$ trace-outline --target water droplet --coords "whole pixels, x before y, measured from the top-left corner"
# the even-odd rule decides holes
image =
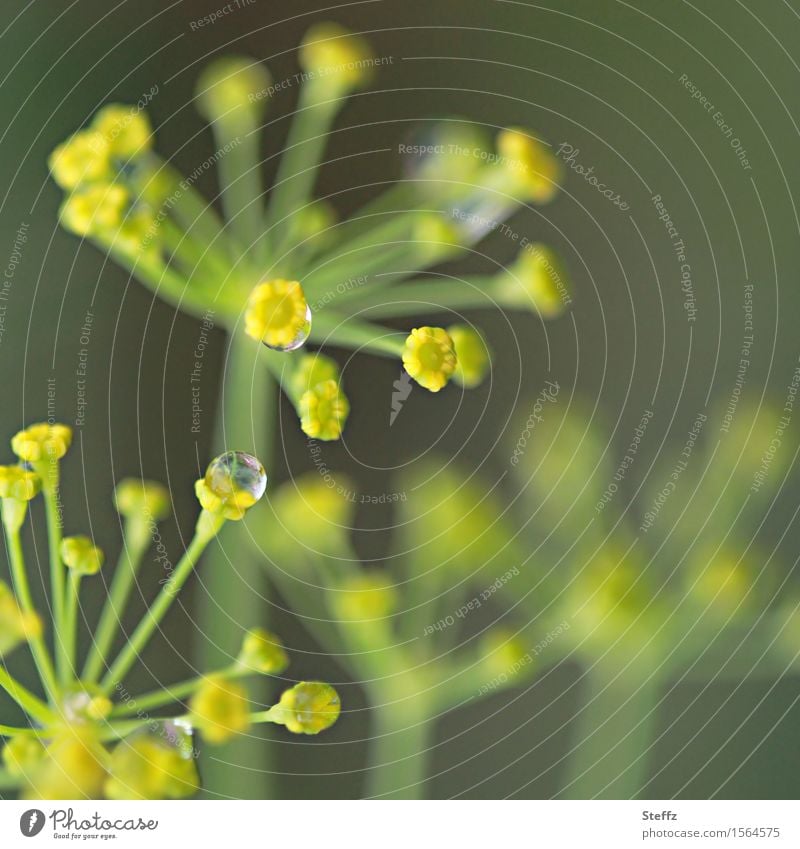
[[[252,497],[254,503],[263,496],[267,483],[267,475],[265,469],[257,458],[244,452],[229,451],[212,460],[206,471],[205,482],[209,489],[219,498],[227,500],[245,493]]]
[[[306,305],[305,312],[305,320],[298,328],[295,337],[287,343],[283,344],[271,344],[262,340],[264,345],[269,348],[281,352],[289,352],[294,351],[303,346],[309,338],[312,324],[312,315],[310,306]]]

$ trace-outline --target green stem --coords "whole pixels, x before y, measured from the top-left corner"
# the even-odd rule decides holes
[[[292,228],[292,216],[310,201],[330,128],[345,99],[337,97],[321,100],[321,94],[326,87],[323,80],[311,80],[304,83],[280,163],[269,207],[268,222],[273,229],[268,241],[273,247],[273,255],[279,259],[286,248],[286,244]]]
[[[30,615],[36,615],[30,591],[19,532],[6,526],[6,536],[9,553],[9,558],[14,588],[23,613]],[[50,703],[55,706],[58,702],[58,687],[52,661],[42,635],[37,635],[29,640],[35,664],[44,689]]]
[[[18,777],[13,775],[6,770],[0,770],[0,790],[13,790],[18,788],[21,783],[21,779]]]
[[[77,616],[79,604],[80,585],[82,576],[74,571],[70,571],[66,591],[64,617],[64,635],[65,651],[71,679],[77,676],[76,652],[77,634]]]
[[[310,340],[320,344],[325,343],[349,349],[362,351],[393,358],[402,357],[404,346],[404,334],[399,331],[367,322],[338,315],[329,310],[315,314],[313,319]]]
[[[255,561],[247,518],[241,522],[229,523],[220,537],[220,544],[211,552],[198,614],[199,626],[198,665],[202,670],[229,664],[239,651],[243,628],[268,624],[269,609],[264,572]],[[260,346],[240,331],[230,337],[221,400],[214,441],[216,454],[231,450],[244,450],[256,455],[268,471],[272,473],[273,437],[277,413],[277,387],[260,357]],[[214,750],[214,757],[203,755],[204,786],[210,795],[237,795],[247,798],[261,799],[274,797],[269,744],[267,740],[256,740],[242,736]],[[241,778],[244,769],[249,778],[243,783]]]
[[[46,704],[29,691],[12,676],[4,666],[0,666],[0,685],[28,715],[42,724],[47,724],[54,721],[55,715]]]
[[[255,128],[237,135],[227,128],[224,120],[216,120],[212,125],[219,150],[228,147],[228,152],[218,160],[218,172],[222,193],[221,198],[226,219],[234,236],[243,246],[246,251],[251,251],[262,238],[264,225],[263,210],[263,185],[261,180],[259,146],[260,133]],[[231,144],[234,139],[237,143]]]
[[[102,680],[101,689],[106,694],[111,691],[115,684],[121,682],[144,648],[173,602],[175,597],[193,571],[201,555],[211,540],[216,536],[224,521],[221,517],[203,510],[198,521],[194,537],[159,594]]]
[[[363,310],[368,318],[391,318],[417,315],[421,313],[481,308],[516,307],[517,303],[508,298],[498,279],[491,276],[472,276],[459,280],[449,280],[433,277],[428,280],[402,282],[395,286],[394,275],[386,275],[385,280],[390,286],[376,291],[368,285],[352,295],[353,302],[357,301],[358,309]]]
[[[142,560],[149,544],[149,537],[147,530],[137,533],[141,521],[128,519],[126,523],[123,546],[95,633],[92,645],[85,663],[82,675],[83,680],[92,683],[97,681],[101,673],[107,656],[110,651]]]
[[[61,518],[59,507],[59,491],[58,466],[56,460],[45,460],[46,467],[36,469],[43,482],[42,492],[44,497],[48,538],[51,591],[51,604],[53,612],[54,650],[59,683],[63,686],[70,682],[71,670],[64,631],[65,579],[65,568],[61,560],[60,551],[62,536]]]
[[[200,675],[176,684],[169,685],[142,695],[131,696],[126,704],[122,704],[115,708],[111,714],[112,718],[128,716],[143,711],[148,711],[160,708],[177,701],[182,701],[190,695],[211,675],[217,675],[232,679],[240,677],[247,674],[248,670],[233,665],[206,675]]]
[[[433,723],[418,703],[424,698],[418,694],[410,694],[404,699],[397,700],[397,695],[392,686],[382,686],[380,681],[369,687],[372,706],[370,743],[368,752],[369,764],[366,793],[366,798],[395,799],[424,799],[428,767],[428,754],[432,744]]]
[[[604,676],[602,668],[595,666],[585,673],[584,707],[574,720],[573,748],[567,762],[567,771],[561,795],[573,799],[634,799],[638,797],[647,780],[651,744],[657,720],[658,688],[654,679],[641,680],[620,676],[615,679],[612,669]]]

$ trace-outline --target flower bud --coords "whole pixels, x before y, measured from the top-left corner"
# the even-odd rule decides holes
[[[467,325],[453,325],[446,330],[453,342],[457,360],[453,379],[466,388],[472,388],[480,384],[484,379],[491,365],[490,355],[485,341],[479,332]]]
[[[196,107],[199,113],[210,123],[219,122],[229,124],[243,130],[251,126],[264,112],[267,100],[263,95],[271,84],[271,76],[264,64],[244,56],[229,56],[215,60],[204,69],[197,81],[195,88]]]
[[[114,498],[117,511],[126,518],[143,518],[158,522],[169,516],[171,508],[169,492],[162,484],[153,481],[128,478],[121,481],[115,489]]]
[[[557,193],[561,176],[561,167],[559,161],[548,147],[522,129],[515,128],[501,131],[497,139],[497,147],[500,160],[500,167],[507,173],[513,192],[520,195],[521,199],[537,203],[545,203],[553,199]]]
[[[328,441],[339,439],[343,430],[349,411],[349,402],[337,380],[329,379],[317,384],[302,395],[298,405],[298,410],[301,420],[301,427],[304,433],[313,439]]]
[[[256,503],[264,494],[267,483],[267,476],[263,467],[256,457],[244,452],[230,451],[212,460],[207,469],[205,477],[196,482],[195,491],[203,509],[209,513],[223,516],[225,519],[238,520],[243,518],[246,511]]]
[[[110,165],[110,146],[104,135],[95,129],[78,131],[69,139],[56,147],[48,159],[48,165],[54,180],[66,191],[71,191],[83,184],[100,182],[110,180],[113,175]]]
[[[49,425],[45,423],[33,425],[26,429],[18,432],[12,439],[11,444],[12,450],[21,460],[32,463],[36,463],[48,459],[60,459],[65,455],[71,444],[72,438],[72,431],[68,426],[60,424]]]
[[[88,729],[66,729],[55,734],[48,744],[44,756],[31,772],[26,773],[26,787],[23,793],[25,799],[70,800],[99,799],[106,775],[108,753]]]
[[[150,150],[153,142],[152,129],[147,115],[136,107],[119,104],[110,104],[97,112],[92,122],[92,128],[103,136],[107,143],[111,155],[121,160],[123,165],[129,160]]]
[[[558,256],[550,249],[544,245],[536,243],[528,246],[521,251],[516,261],[510,265],[504,278],[505,288],[515,305],[532,307],[545,318],[553,318],[562,314],[570,300],[567,274]]]
[[[437,392],[443,388],[455,372],[457,361],[452,339],[444,329],[436,327],[421,327],[413,330],[406,340],[405,348],[402,357],[404,368],[413,379],[422,386],[432,392]]]
[[[491,630],[480,640],[480,652],[483,659],[483,669],[488,676],[502,676],[515,677],[523,667],[530,669],[532,658],[528,653],[523,643],[508,629],[500,627]]]
[[[305,354],[299,359],[299,363],[290,378],[290,388],[295,395],[300,397],[307,391],[328,380],[339,381],[339,366],[332,358],[319,353],[311,354]]]
[[[210,744],[222,744],[238,733],[246,732],[250,726],[249,704],[245,688],[219,675],[208,676],[190,700],[192,722]]]
[[[67,196],[60,210],[60,222],[67,230],[81,237],[102,236],[109,238],[121,227],[129,208],[131,200],[129,190],[118,184],[99,184],[83,188]]]
[[[0,466],[0,498],[7,498],[25,502],[32,500],[41,491],[41,478],[34,472],[21,466]]]
[[[244,668],[264,674],[280,674],[287,668],[289,660],[281,640],[273,634],[261,628],[253,628],[245,636],[241,650],[237,659],[237,663]]]
[[[116,800],[143,799],[182,799],[194,795],[200,787],[200,780],[192,753],[191,736],[173,723],[163,723],[169,733],[160,734],[145,732],[123,739],[112,752],[108,769],[109,775],[104,785],[105,798]],[[175,734],[181,735],[179,739],[175,739]]]
[[[307,31],[299,51],[300,64],[304,71],[311,76],[313,83],[334,91],[345,92],[363,86],[370,78],[372,66],[375,64],[374,55],[367,41],[361,37],[354,34],[339,24],[329,22],[315,24]]]
[[[283,351],[295,350],[305,342],[309,335],[311,323],[311,314],[302,288],[299,282],[277,279],[260,283],[251,293],[245,315],[245,331],[247,335],[271,348]]]
[[[278,705],[272,708],[271,712],[278,723],[284,725],[291,733],[317,734],[333,725],[339,717],[341,707],[338,694],[332,686],[318,682],[301,682],[282,694]]]
[[[96,547],[90,538],[83,536],[65,537],[61,543],[60,552],[61,558],[65,565],[79,575],[92,575],[98,573],[103,564],[104,556],[100,548]]]

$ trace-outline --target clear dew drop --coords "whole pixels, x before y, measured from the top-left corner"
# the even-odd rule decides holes
[[[303,346],[307,341],[310,335],[312,323],[312,315],[310,306],[306,305],[305,318],[304,323],[300,326],[296,335],[288,344],[278,345],[268,344],[265,340],[263,344],[272,350],[282,352],[289,352],[294,351]]]
[[[228,498],[242,492],[249,493],[256,502],[263,496],[267,483],[267,475],[263,466],[257,458],[244,452],[236,451],[229,451],[213,459],[206,470],[205,483],[214,494],[223,499]]]

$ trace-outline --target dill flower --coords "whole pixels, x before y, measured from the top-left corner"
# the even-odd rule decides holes
[[[205,477],[196,482],[195,491],[202,507],[209,513],[223,515],[226,519],[239,520],[243,518],[247,510],[251,507],[263,496],[267,482],[267,474],[257,458],[243,452],[227,452],[213,460],[208,466]]]
[[[422,327],[412,330],[406,341],[402,356],[404,368],[413,379],[422,386],[432,392],[437,392],[443,388],[454,374],[457,362],[453,341],[444,329],[436,327]]]
[[[249,675],[275,675],[287,667],[288,656],[278,637],[256,626],[245,633],[239,658],[228,666],[150,693],[130,695],[124,682],[208,547],[228,518],[238,519],[265,493],[266,472],[254,456],[233,450],[214,459],[200,484],[204,503],[194,534],[159,591],[113,658],[110,654],[124,609],[130,598],[140,566],[151,544],[157,541],[160,559],[167,557],[160,537],[153,529],[169,512],[169,492],[158,482],[125,480],[115,488],[115,505],[125,518],[123,546],[82,671],[78,672],[81,627],[92,617],[80,616],[82,578],[100,571],[104,554],[86,535],[60,536],[58,475],[41,475],[22,466],[0,466],[3,527],[14,590],[0,581],[0,658],[27,643],[45,697],[22,685],[0,662],[0,686],[25,714],[25,724],[17,728],[1,720],[3,789],[17,789],[21,798],[64,799],[186,798],[200,787],[191,744],[191,721],[197,725],[204,740],[219,744],[257,723],[278,721],[269,711],[251,712],[245,689],[236,680]],[[45,504],[50,572],[48,607],[52,625],[54,658],[44,638],[42,621],[34,609],[21,535],[27,502],[41,486]],[[19,459],[45,469],[66,454],[72,433],[66,426],[39,424],[18,433],[12,442]],[[186,698],[191,709],[155,722],[149,712],[177,706]],[[26,736],[35,727],[37,738]]]
[[[115,506],[118,512],[127,518],[134,518],[145,516],[157,522],[167,517],[170,512],[170,500],[169,491],[162,485],[153,481],[134,479],[123,479],[117,486],[114,493]]]
[[[250,629],[245,636],[237,661],[238,664],[247,669],[251,669],[263,674],[280,674],[287,668],[289,661],[284,647],[280,639],[275,635],[261,628]]]
[[[85,183],[100,182],[112,178],[112,172],[109,160],[111,152],[109,142],[103,133],[97,130],[84,130],[76,133],[68,140],[55,148],[48,161],[49,168],[54,179],[62,189],[70,191]]]
[[[307,338],[310,330],[311,314],[302,289],[299,282],[276,279],[258,284],[251,294],[245,316],[245,331],[251,338],[264,343],[268,346],[283,351],[291,351],[301,346]]]
[[[35,424],[19,432],[12,438],[11,447],[15,454],[22,460],[34,464],[46,459],[60,459],[65,455],[71,444],[72,438],[72,431],[68,426],[60,424]]]
[[[120,228],[129,208],[131,199],[129,191],[123,186],[115,184],[97,184],[73,192],[64,202],[60,211],[60,221],[64,227],[79,236],[87,236],[95,234],[112,234]]]
[[[466,388],[472,388],[480,384],[484,379],[491,365],[490,355],[485,341],[478,331],[467,325],[454,325],[446,329],[453,343],[457,361],[453,379]]]
[[[326,381],[332,380],[338,382],[340,374],[338,364],[331,358],[319,353],[303,355],[299,360],[298,364],[290,378],[291,384],[291,389],[296,395],[301,396],[307,391]]]
[[[112,104],[103,108],[96,114],[92,124],[94,131],[102,136],[107,143],[109,154],[125,162],[152,149],[153,137],[152,129],[147,114],[120,104]]]
[[[515,186],[525,198],[537,203],[546,203],[554,198],[558,190],[558,184],[561,177],[561,165],[549,148],[520,128],[513,128],[502,131],[497,137],[497,146],[502,165],[513,180]]]
[[[199,789],[200,781],[195,761],[192,756],[189,735],[174,726],[176,733],[182,733],[185,739],[174,741],[162,735],[147,732],[130,737],[116,747],[111,755],[108,767],[108,775],[104,784],[104,796],[109,799],[182,799],[192,796]]]
[[[67,567],[82,575],[89,575],[96,574],[102,566],[104,559],[103,552],[93,544],[92,540],[85,536],[65,537],[61,543],[60,552],[62,560]]]
[[[7,498],[26,502],[32,500],[39,492],[41,488],[41,480],[38,474],[21,466],[0,466],[0,498]]]
[[[46,746],[43,756],[38,760],[31,771],[24,774],[25,786],[21,796],[26,799],[71,800],[100,798],[108,764],[108,753],[92,732],[86,729],[65,729],[56,734]]]
[[[196,88],[196,103],[198,111],[209,123],[228,122],[238,126],[251,124],[256,117],[263,113],[266,105],[266,99],[260,95],[268,89],[272,78],[264,65],[246,56],[229,56],[215,60],[204,69],[197,81]]]
[[[299,410],[302,430],[307,436],[324,441],[334,440],[340,437],[349,412],[349,403],[337,380],[329,379],[315,385],[302,395],[299,402]]]
[[[283,693],[277,706],[273,707],[270,712],[275,717],[274,721],[284,725],[291,732],[297,734],[317,734],[333,725],[339,717],[341,706],[339,696],[335,689],[330,685],[318,682],[301,682]]]
[[[320,23],[311,27],[307,33],[300,48],[300,63],[304,71],[324,81],[326,85],[344,91],[359,87],[368,81],[374,56],[368,43],[362,38],[352,33],[340,25],[332,23]]]
[[[224,743],[236,734],[247,731],[251,724],[247,694],[243,687],[220,676],[209,676],[190,700],[190,709],[193,724],[197,726],[207,741],[214,744]]]

